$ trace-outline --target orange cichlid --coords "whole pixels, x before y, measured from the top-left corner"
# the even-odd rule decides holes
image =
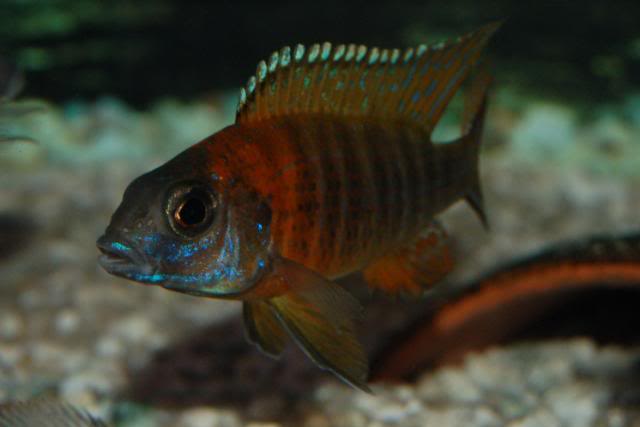
[[[433,144],[430,137],[447,104],[479,61],[483,48],[499,26],[496,22],[451,42],[402,50],[325,44],[284,48],[258,64],[257,73],[242,90],[235,123],[201,141],[162,166],[131,182],[104,235],[98,241],[101,265],[111,274],[193,295],[241,300],[248,339],[269,355],[280,355],[289,334],[315,363],[352,385],[367,391],[368,360],[355,334],[355,324],[362,311],[357,300],[332,280],[360,270],[373,289],[416,294],[441,279],[453,266],[444,234],[432,217],[464,197],[485,222],[478,176],[478,155],[489,79],[481,72],[473,80],[466,101],[462,137],[447,144]]]

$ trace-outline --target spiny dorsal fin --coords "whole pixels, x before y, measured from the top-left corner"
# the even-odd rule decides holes
[[[483,120],[484,116],[477,116],[481,109],[485,107],[489,90],[493,81],[493,75],[491,71],[491,66],[485,60],[475,66],[471,76],[468,80],[469,84],[465,91],[464,108],[462,116],[461,127],[462,135],[466,135],[471,131],[476,120]]]
[[[462,83],[490,37],[497,29],[501,23],[491,23],[454,41],[431,46],[422,45],[404,50],[371,48],[365,46],[347,45],[316,44],[308,48],[298,45],[294,48],[285,47],[271,55],[267,62],[261,60],[256,73],[241,91],[236,118],[237,124],[294,114],[325,113],[339,115],[395,118],[415,122],[431,131],[458,87]]]

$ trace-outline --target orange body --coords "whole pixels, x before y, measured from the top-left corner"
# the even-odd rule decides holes
[[[271,236],[278,253],[328,277],[337,277],[363,268],[374,259],[408,243],[429,224],[433,215],[461,197],[470,178],[463,167],[467,159],[455,157],[474,154],[462,152],[455,143],[439,145],[429,143],[428,136],[418,128],[405,123],[383,123],[359,119],[345,119],[309,115],[266,121],[250,125],[234,125],[217,134],[215,141],[205,141],[209,158],[214,160],[211,170],[226,171],[226,179],[242,180],[268,200],[272,211]]]

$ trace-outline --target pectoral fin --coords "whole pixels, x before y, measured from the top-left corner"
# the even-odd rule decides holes
[[[284,348],[287,338],[285,330],[278,319],[273,307],[267,301],[259,300],[254,301],[248,301],[243,303],[243,316],[248,340],[269,356],[278,357]]]
[[[260,307],[253,303],[248,306],[254,320],[249,322],[248,331],[254,331],[253,340],[266,351],[274,353],[281,350],[281,335],[272,325],[272,320],[255,323],[257,306],[261,314],[267,313],[267,305],[303,350],[320,368],[330,371],[349,384],[365,391],[369,391],[366,383],[368,372],[368,362],[364,351],[356,336],[356,322],[362,312],[360,304],[353,296],[336,284],[301,265],[288,260],[277,260],[271,278],[280,283],[284,283],[286,291],[267,300]]]
[[[453,268],[454,262],[448,242],[448,238],[445,230],[439,223],[434,221],[407,247],[399,248],[376,260],[367,267],[363,272],[366,281],[373,287],[392,294],[402,293],[419,296],[425,288],[433,285],[444,278]]]

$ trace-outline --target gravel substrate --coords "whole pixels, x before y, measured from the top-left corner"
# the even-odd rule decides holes
[[[505,349],[493,349],[481,354],[470,354],[461,367],[445,368],[423,376],[415,386],[374,387],[375,395],[352,393],[336,386],[325,386],[316,392],[315,401],[322,409],[322,414],[310,414],[303,425],[311,427],[330,426],[340,427],[379,426],[433,427],[440,426],[511,426],[515,427],[596,426],[623,426],[640,421],[640,407],[628,407],[630,401],[640,392],[640,372],[637,366],[640,351],[623,351],[617,347],[597,348],[591,341],[578,339],[565,342],[520,345]]]
[[[135,112],[111,98],[92,104],[75,104],[38,113],[22,124],[40,144],[0,146],[0,315],[0,402],[43,395],[55,396],[87,409],[114,425],[208,427],[302,425],[306,427],[337,426],[623,426],[640,425],[638,411],[637,348],[598,347],[589,340],[524,344],[468,356],[463,365],[425,374],[415,385],[375,385],[375,395],[367,395],[337,384],[328,374],[319,386],[299,395],[262,397],[247,407],[236,405],[163,406],[132,401],[129,395],[133,373],[143,370],[158,351],[167,350],[204,329],[239,314],[238,303],[200,299],[135,284],[105,274],[97,265],[95,244],[129,181],[232,120],[223,102],[187,105],[164,101],[148,112]],[[597,233],[640,229],[640,115],[636,110],[637,98],[583,115],[566,106],[535,101],[513,110],[506,96],[498,96],[490,113],[482,167],[491,231],[487,234],[467,207],[459,203],[443,216],[461,258],[451,283],[461,283],[487,268],[555,241]]]

